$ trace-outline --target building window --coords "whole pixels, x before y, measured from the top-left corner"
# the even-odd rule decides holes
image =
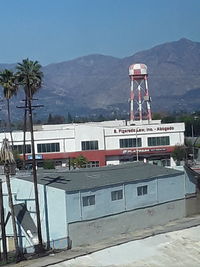
[[[98,150],[98,141],[94,140],[96,141],[83,141],[81,142],[82,148],[82,150]]]
[[[60,144],[58,143],[48,143],[44,144],[37,144],[37,149],[38,153],[53,152],[60,152]]]
[[[92,196],[88,196],[82,197],[83,206],[85,206],[83,207],[88,206],[95,205],[95,195],[90,195]]]
[[[161,165],[165,167],[166,166],[170,166],[171,164],[170,163],[170,159],[162,159],[161,161]]]
[[[19,154],[23,154],[23,145],[14,145],[13,148],[13,150],[18,152]],[[27,145],[25,145],[25,153],[31,153],[31,145],[29,144]]]
[[[116,191],[112,191],[111,194],[111,200],[113,201],[123,199],[123,190],[118,190]]]
[[[99,161],[89,161],[86,166],[88,168],[95,167],[99,167]]]
[[[137,187],[137,194],[138,196],[145,195],[148,193],[147,190],[147,185],[143,186],[141,186]]]
[[[141,147],[142,145],[141,138],[128,138],[126,139],[121,139],[119,140],[120,144],[120,148],[135,147]]]
[[[170,141],[169,136],[165,136],[161,137],[148,137],[148,146],[159,146],[166,145],[170,145]]]

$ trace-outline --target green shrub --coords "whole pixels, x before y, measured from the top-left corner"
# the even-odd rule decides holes
[[[55,169],[55,165],[53,160],[45,160],[43,163],[43,168],[46,169]]]
[[[185,146],[179,145],[179,146],[177,145],[172,153],[172,156],[174,160],[179,162],[180,161],[185,160],[186,156],[186,151]]]
[[[88,162],[87,158],[82,155],[80,155],[75,158],[70,160],[72,161],[70,162],[74,169],[75,168],[85,168]]]

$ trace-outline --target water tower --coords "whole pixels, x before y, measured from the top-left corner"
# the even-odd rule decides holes
[[[151,99],[149,95],[147,77],[148,79],[147,66],[144,64],[137,63],[139,64],[134,64],[129,67],[129,75],[131,83],[130,105],[130,123],[134,123],[134,120],[138,120],[141,122],[144,120],[152,121],[151,111],[151,107],[150,105]]]

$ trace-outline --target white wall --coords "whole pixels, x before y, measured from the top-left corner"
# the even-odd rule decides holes
[[[139,125],[133,126],[120,126],[124,124],[118,123],[118,127],[116,122],[110,126],[103,126],[106,124],[100,123],[96,123],[63,125],[63,128],[59,125],[51,126],[53,125],[39,127],[44,130],[37,130],[34,132],[35,144],[35,150],[38,154],[37,148],[37,144],[44,143],[60,143],[60,152],[70,152],[81,151],[81,141],[86,141],[97,140],[99,145],[99,150],[110,150],[119,149],[119,139],[128,138],[142,138],[142,147],[148,147],[147,140],[148,136],[154,137],[161,136],[170,136],[170,146],[174,146],[178,144],[184,144],[184,123],[162,124]],[[14,144],[23,145],[23,131],[14,131],[13,134]],[[0,144],[5,137],[10,140],[10,133],[0,133]],[[26,136],[27,144],[30,144],[30,133],[27,131]]]
[[[102,127],[97,127],[91,126],[81,125],[75,127],[75,147],[76,151],[80,151],[82,150],[81,145],[81,141],[93,141],[97,140],[98,142],[99,150],[104,150],[104,132]]]
[[[164,124],[151,126],[128,126],[121,128],[109,128],[105,129],[105,133],[106,147],[107,150],[112,149],[118,149],[120,148],[119,144],[119,140],[121,139],[130,138],[141,138],[142,143],[142,147],[148,147],[148,137],[152,137],[169,136],[170,138],[170,146],[174,146],[178,144],[184,144],[184,124],[182,123],[176,123],[174,124]],[[165,129],[170,129],[171,127],[171,130],[164,130]],[[162,128],[163,130],[158,130]]]
[[[66,237],[67,235],[66,207],[65,191],[51,187],[47,187],[47,206],[48,218],[50,234],[50,240],[54,240],[60,238]],[[31,216],[34,221],[37,227],[36,220],[35,207],[34,186],[32,182],[14,178],[12,178],[11,182],[14,204],[27,203],[27,210],[31,212]],[[46,205],[44,197],[44,186],[38,183],[38,188],[40,209],[40,213],[42,233],[43,240],[46,242],[47,240],[46,229],[46,219],[45,217],[47,214],[45,210],[45,205]],[[7,234],[11,236],[13,232],[12,228],[11,219],[10,219],[6,228]],[[8,204],[8,196],[5,196],[4,199],[5,211],[5,215],[10,210]],[[30,243],[29,238],[23,238],[23,243],[24,247],[28,247],[34,245]],[[6,183],[3,183],[3,191],[5,195],[7,192],[7,188]],[[21,229],[23,234],[28,237],[25,232]]]

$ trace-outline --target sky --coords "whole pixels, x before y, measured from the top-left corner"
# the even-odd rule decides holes
[[[200,42],[200,0],[0,0],[0,63],[13,63],[20,62],[25,58],[37,60],[43,65],[70,60],[79,57],[91,54],[99,54],[108,55],[121,58],[130,56],[139,51],[145,50],[157,45],[167,42],[176,41],[183,37],[195,41]]]

